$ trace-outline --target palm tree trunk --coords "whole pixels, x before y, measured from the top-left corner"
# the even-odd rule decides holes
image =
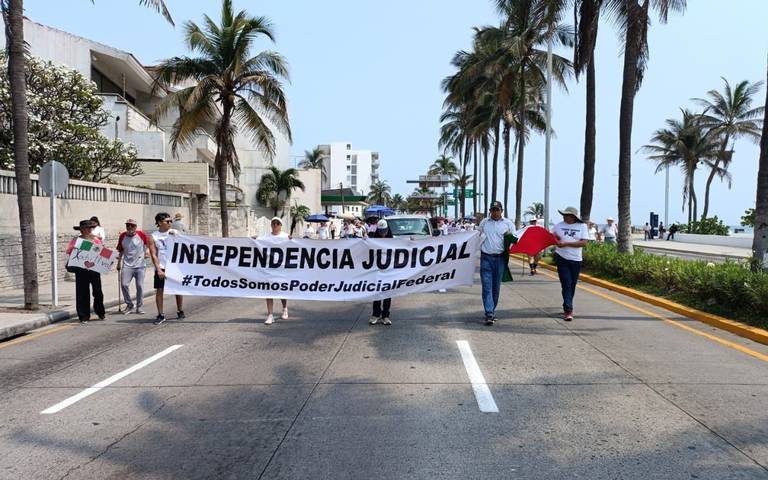
[[[760,148],[759,164],[758,171],[754,231],[752,248],[753,256],[752,270],[764,269],[768,269],[768,194],[768,90],[766,96],[764,119]]]
[[[510,128],[505,124],[503,132],[504,150],[504,202],[503,204],[504,208],[508,208],[509,177],[510,155]]]
[[[231,138],[229,135],[232,107],[228,102],[224,102],[221,122],[218,128],[217,142],[218,146],[215,162],[218,178],[220,208],[221,226],[222,237],[228,237],[229,230],[227,196],[227,192],[226,188],[228,173],[228,169],[232,152]]]
[[[620,105],[619,134],[619,168],[618,191],[618,251],[631,254],[633,250],[631,234],[631,157],[632,153],[631,138],[632,133],[634,100],[638,87],[638,62],[640,54],[642,34],[646,19],[640,7],[634,0],[628,3],[628,15],[624,58],[622,92]]]
[[[721,159],[724,157],[728,142],[729,142],[729,136],[727,133],[720,148],[719,156],[716,160],[714,165],[712,168],[707,180],[705,188],[705,193],[703,210],[701,218],[702,221],[707,218],[709,209],[709,205],[710,191],[711,185],[719,167]]]
[[[478,208],[478,184],[477,186],[479,169],[478,160],[478,147],[476,139],[473,143],[473,172],[474,170],[473,181],[475,182],[473,185],[473,215],[477,214]]]
[[[37,262],[37,250],[32,197],[32,187],[28,154],[28,122],[26,88],[23,25],[23,0],[8,0],[7,9],[3,13],[8,44],[8,71],[11,93],[14,152],[14,166],[17,189],[17,201],[19,213],[19,223],[21,232],[24,293],[24,309],[38,309],[39,300]]]
[[[586,222],[590,219],[593,200],[596,148],[596,80],[595,75],[594,56],[589,62],[587,66],[586,93],[586,112],[584,152],[584,161],[583,178],[580,205],[582,219]]]
[[[692,212],[691,219],[695,222],[698,217],[697,214],[697,198],[695,192],[695,186],[694,177],[692,174],[691,178],[690,191],[690,195],[692,202]]]
[[[460,211],[462,220],[466,215],[466,205],[465,199],[467,182],[466,181],[467,170],[471,157],[471,141],[468,137],[465,142],[463,165],[462,166],[462,174],[463,180],[460,187]]]
[[[483,147],[484,172],[483,179],[483,195],[482,199],[483,205],[483,213],[486,217],[488,213],[488,188],[489,184],[488,179],[489,167],[488,163],[489,149],[487,143]]]
[[[522,199],[524,158],[525,138],[524,133],[520,132],[517,137],[518,156],[517,157],[517,175],[516,182],[515,205],[515,217],[514,221],[517,229],[521,228]]]
[[[500,123],[501,122],[497,121],[494,128],[494,149],[492,165],[492,170],[491,195],[488,202],[495,201],[499,198],[497,197],[498,191],[498,159],[499,155],[500,133]]]

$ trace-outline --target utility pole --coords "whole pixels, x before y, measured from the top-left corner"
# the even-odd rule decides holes
[[[546,117],[545,160],[545,175],[544,198],[544,218],[545,228],[549,229],[549,217],[550,205],[549,201],[550,193],[550,172],[551,150],[551,127],[552,105],[552,80],[553,58],[552,50],[553,46],[552,35],[552,27],[550,26],[548,38],[547,59],[547,94]]]
[[[342,209],[341,214],[343,217],[344,211],[344,202],[343,183],[341,182],[339,183],[341,198],[341,203]]]

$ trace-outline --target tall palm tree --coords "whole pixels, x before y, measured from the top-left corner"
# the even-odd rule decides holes
[[[401,194],[397,193],[391,196],[392,197],[389,203],[389,206],[396,211],[401,211],[405,209],[406,201]]]
[[[189,147],[207,123],[214,123],[217,148],[215,163],[219,184],[222,236],[228,236],[228,211],[226,199],[226,186],[229,172],[237,179],[240,173],[240,167],[233,139],[238,131],[248,134],[253,144],[271,159],[275,153],[275,140],[273,128],[291,140],[286,98],[281,80],[289,78],[285,59],[276,52],[266,50],[250,57],[251,46],[261,37],[274,41],[273,26],[266,17],[252,17],[245,11],[233,13],[231,0],[222,0],[221,22],[217,25],[207,14],[202,28],[193,22],[186,22],[184,38],[188,48],[200,56],[194,57],[176,57],[163,61],[157,68],[157,84],[168,89],[191,80],[194,85],[173,91],[158,105],[154,115],[156,120],[172,109],[178,109],[180,113],[172,128],[171,143],[174,154],[181,147]]]
[[[756,271],[759,267],[768,271],[768,89],[767,89],[764,109],[763,126],[760,147],[759,165],[757,179],[757,186],[754,229],[752,250],[754,261],[751,267]]]
[[[683,202],[688,201],[688,226],[697,219],[697,198],[695,190],[695,174],[699,164],[703,162],[714,168],[714,159],[718,158],[720,145],[720,140],[716,132],[704,126],[700,116],[689,111],[682,109],[682,120],[670,119],[666,121],[667,127],[655,131],[650,144],[643,146],[641,150],[649,154],[648,158],[657,162],[656,174],[668,166],[677,166],[681,168],[685,181],[683,192]]]
[[[732,89],[728,81],[723,77],[724,91],[710,90],[707,94],[707,99],[693,99],[705,109],[701,120],[703,125],[714,130],[722,139],[719,154],[709,175],[706,184],[702,220],[706,219],[709,211],[709,201],[711,184],[721,164],[726,171],[732,159],[733,146],[728,150],[731,141],[735,142],[739,137],[747,137],[755,142],[759,142],[762,123],[760,119],[764,112],[764,107],[752,108],[752,101],[762,86],[762,82],[751,83],[745,80],[740,82]]]
[[[305,149],[305,155],[298,165],[300,168],[311,169],[319,169],[321,172],[321,177],[324,182],[327,178],[325,163],[325,153],[319,147],[310,151]]]
[[[294,189],[305,190],[305,185],[298,177],[298,171],[293,168],[282,170],[275,166],[270,166],[267,172],[262,175],[256,194],[257,201],[262,205],[273,209],[274,216],[277,216],[278,210],[282,210],[284,215],[284,210],[289,201]]]
[[[631,139],[633,122],[634,100],[641,85],[649,53],[648,48],[648,26],[650,22],[649,9],[656,10],[661,23],[666,23],[670,12],[683,12],[686,7],[686,0],[638,0],[608,0],[607,8],[616,20],[623,34],[624,42],[624,60],[619,125],[619,169],[618,192],[618,251],[632,253],[631,224],[631,158],[632,152]]]
[[[576,22],[575,28],[576,32],[574,46],[574,69],[577,80],[580,74],[586,70],[586,106],[583,177],[580,204],[581,217],[585,222],[590,220],[593,197],[596,154],[596,78],[594,53],[596,45],[600,12],[604,0],[574,0],[574,18]]]
[[[391,193],[391,188],[386,181],[376,181],[371,184],[369,193],[367,199],[369,203],[379,205],[387,205],[391,198],[390,191]]]
[[[544,218],[544,204],[540,202],[533,202],[527,209],[524,213],[524,215],[534,218]]]
[[[445,155],[440,155],[430,166],[428,172],[429,175],[446,175],[451,177],[455,177],[458,173],[458,168],[454,162],[452,158]]]

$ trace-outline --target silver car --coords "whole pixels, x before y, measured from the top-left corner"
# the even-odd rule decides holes
[[[433,236],[433,229],[429,218],[421,215],[396,215],[385,218],[394,237],[407,237],[416,238]]]

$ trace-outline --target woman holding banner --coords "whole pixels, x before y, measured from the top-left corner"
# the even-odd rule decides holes
[[[104,320],[105,316],[105,310],[102,291],[100,273],[95,271],[77,267],[67,267],[68,272],[74,269],[76,281],[76,308],[79,320],[83,324],[87,323],[90,318],[91,309],[90,304],[90,291],[92,287],[93,301],[93,310],[98,315],[99,319]],[[81,220],[78,225],[72,228],[80,231],[80,235],[72,239],[68,244],[65,251],[68,256],[71,254],[79,239],[96,244],[102,244],[101,239],[93,234],[93,230],[96,226],[96,223],[90,220]]]
[[[390,326],[392,323],[389,317],[390,317],[391,298],[385,298],[387,299],[373,301],[373,310],[372,315],[369,320],[369,325],[376,325],[380,320],[383,325]],[[384,218],[378,221],[376,226],[376,230],[369,234],[369,238],[394,238],[387,222]]]
[[[272,240],[290,239],[290,236],[286,233],[282,231],[282,220],[278,217],[273,217],[271,221],[271,232],[268,233],[262,236],[261,239]],[[275,322],[273,313],[274,303],[274,299],[268,298],[266,301],[268,316],[264,323],[269,326]],[[282,320],[287,320],[288,318],[287,299],[281,299],[283,309],[281,317]]]

